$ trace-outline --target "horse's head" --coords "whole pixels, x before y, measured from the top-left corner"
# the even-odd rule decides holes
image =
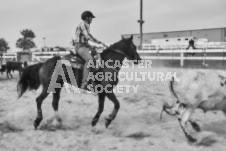
[[[139,61],[142,60],[137,52],[135,44],[133,42],[133,36],[129,37],[131,38],[126,38],[122,37],[122,44],[126,45],[125,46],[124,52],[126,55],[127,59],[132,60],[136,61],[133,63],[138,64]]]
[[[117,52],[124,55],[127,59],[135,61],[135,62],[133,63],[138,64],[141,59],[138,53],[137,52],[136,47],[133,42],[133,36],[129,37],[131,38],[127,38],[121,37],[123,38],[119,41],[115,43],[105,50],[103,51],[101,55],[103,56],[109,52]]]

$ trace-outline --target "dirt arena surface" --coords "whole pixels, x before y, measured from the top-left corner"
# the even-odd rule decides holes
[[[32,91],[26,92],[18,101],[17,96],[16,87],[18,79],[18,73],[16,72],[13,74],[15,78],[11,80],[6,79],[6,75],[0,75],[0,151],[23,151],[27,150],[32,151],[60,151],[64,150],[71,151],[147,151],[151,150],[156,151],[174,151],[178,150],[189,151],[226,151],[226,119],[222,112],[207,112],[205,115],[201,110],[197,110],[193,116],[202,129],[201,133],[193,133],[194,137],[198,139],[198,143],[192,144],[188,143],[181,129],[176,117],[174,117],[164,114],[162,122],[159,118],[163,101],[172,101],[170,92],[168,87],[167,82],[161,82],[157,80],[151,81],[138,81],[134,80],[130,81],[121,81],[119,85],[127,84],[134,85],[139,85],[137,94],[133,92],[132,88],[130,88],[130,93],[117,93],[116,96],[120,102],[121,106],[116,118],[106,130],[105,126],[105,117],[109,115],[113,108],[113,104],[107,98],[105,102],[105,109],[95,129],[91,127],[91,121],[97,110],[98,106],[97,95],[89,94],[68,93],[65,88],[62,91],[59,106],[59,112],[63,121],[61,125],[57,124],[54,118],[54,112],[52,108],[52,95],[49,95],[44,101],[42,106],[43,116],[43,120],[38,129],[34,131],[33,122],[36,118],[37,112],[35,99],[40,93],[41,87],[36,91]],[[143,71],[154,72],[167,72],[167,71],[179,73],[186,69],[172,69],[168,68],[150,69],[143,69],[131,68],[129,69],[123,69],[120,71],[137,72]]]

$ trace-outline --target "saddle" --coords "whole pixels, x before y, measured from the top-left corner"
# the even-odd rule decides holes
[[[69,61],[70,61],[71,66],[74,68],[83,70],[85,64],[85,60],[77,53],[75,53],[71,51],[70,50],[70,54],[63,57],[61,58]],[[92,58],[93,56],[94,63],[97,61],[101,61],[101,58],[99,53],[95,50],[94,49],[91,53]]]

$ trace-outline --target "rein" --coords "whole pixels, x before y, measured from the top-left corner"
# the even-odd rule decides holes
[[[117,49],[108,48],[110,49],[125,56],[126,58],[131,59],[131,57],[130,57],[123,52]]]

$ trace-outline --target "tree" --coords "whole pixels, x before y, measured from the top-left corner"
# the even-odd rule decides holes
[[[11,47],[8,46],[8,42],[5,42],[7,41],[3,38],[0,38],[0,62],[2,65],[2,60],[3,54],[4,52],[8,52],[6,51]]]
[[[24,38],[29,38],[34,39],[36,37],[33,31],[28,29],[24,29],[26,30],[21,31],[21,35],[22,34]]]
[[[21,33],[23,37],[18,39],[16,43],[16,45],[17,47],[22,49],[24,50],[28,50],[35,47],[36,46],[34,42],[33,41],[34,38],[36,37],[33,31],[28,29],[26,29],[20,32]]]

